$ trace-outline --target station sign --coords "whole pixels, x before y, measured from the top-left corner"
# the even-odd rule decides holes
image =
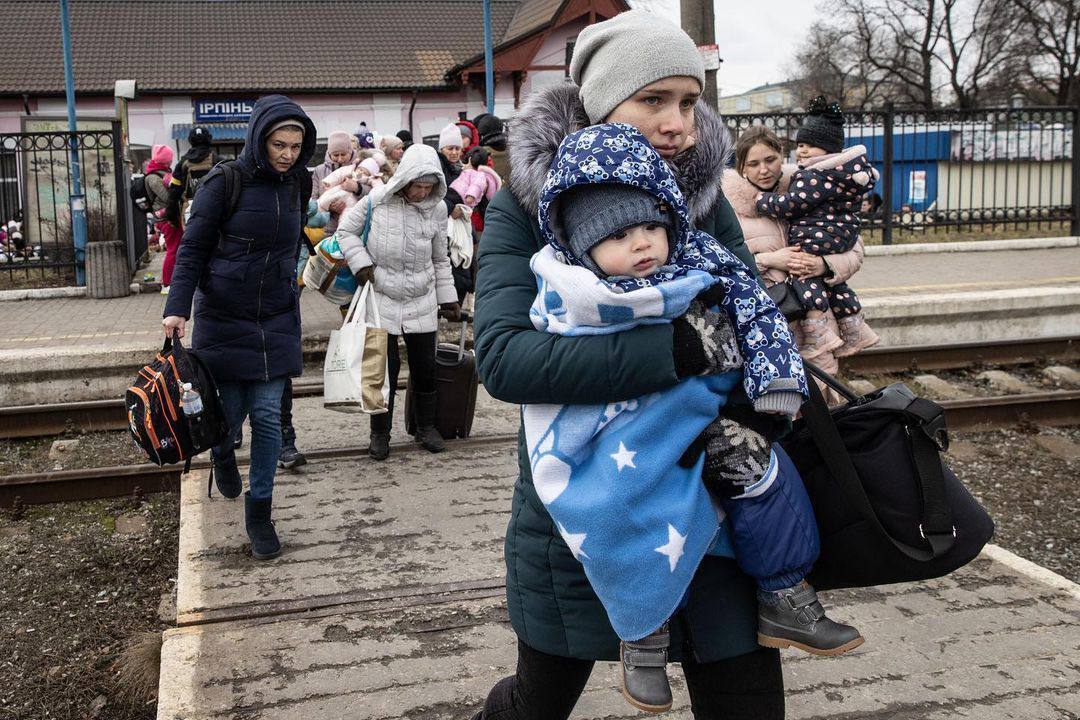
[[[214,98],[216,99],[197,99],[194,103],[194,122],[199,123],[226,122],[249,122],[255,100],[243,99]]]

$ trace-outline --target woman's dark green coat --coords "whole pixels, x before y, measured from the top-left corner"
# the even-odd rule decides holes
[[[672,330],[669,324],[645,326],[613,335],[569,338],[534,331],[527,314],[538,289],[528,261],[543,244],[536,218],[540,190],[552,157],[564,135],[588,124],[574,87],[563,87],[540,93],[524,108],[512,125],[510,140],[511,181],[490,203],[480,246],[476,314],[476,344],[480,377],[491,396],[511,403],[607,403],[666,389],[677,382],[672,355]],[[533,487],[523,436],[519,431],[519,468],[505,544],[508,610],[518,638],[537,650],[559,656],[600,660],[617,660],[619,641],[583,571],[560,536]],[[756,650],[756,605],[753,582],[730,559],[708,556],[700,567],[691,586],[687,606],[672,619],[672,661],[691,654],[700,662],[711,662]],[[706,109],[697,111],[697,145],[674,161],[695,225],[720,240],[753,270],[754,262],[744,243],[736,216],[720,191],[720,181],[729,150],[728,134],[718,118]]]

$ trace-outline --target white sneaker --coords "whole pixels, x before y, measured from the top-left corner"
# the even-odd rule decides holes
[[[168,295],[169,293],[169,286],[162,286],[160,292],[161,295]]]

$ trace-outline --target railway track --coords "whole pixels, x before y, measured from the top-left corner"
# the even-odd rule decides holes
[[[1080,359],[1080,335],[1032,340],[897,347],[893,348],[873,348],[843,360],[842,368],[851,373],[869,375],[919,370],[943,370],[963,368],[979,365],[1014,365],[1054,359],[1060,362]],[[68,430],[83,431],[124,430],[128,425],[123,399],[116,399],[0,408],[0,439],[34,437],[59,434]],[[294,397],[305,397],[322,395],[322,382],[294,384]],[[404,378],[399,384],[399,389],[404,389]]]
[[[10,507],[16,504],[35,504],[112,497],[143,493],[175,490],[179,488],[181,470],[180,466],[166,467],[146,464],[141,465],[58,471],[36,474],[0,476],[0,507]],[[985,430],[1013,426],[1020,422],[1051,426],[1080,425],[1080,390],[1073,390],[942,401],[950,431]],[[305,453],[310,461],[366,457],[367,446],[344,447],[314,450]],[[475,437],[450,443],[448,450],[459,450],[505,443],[509,445],[517,441],[517,433]],[[414,442],[393,444],[394,453],[414,452],[420,449]],[[192,463],[193,470],[209,468],[209,460],[199,459]]]

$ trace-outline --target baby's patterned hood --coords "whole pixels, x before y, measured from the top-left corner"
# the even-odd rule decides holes
[[[715,273],[731,254],[714,239],[703,233],[693,231],[688,215],[686,202],[670,167],[635,127],[621,123],[608,123],[588,127],[567,135],[559,146],[542,189],[538,215],[539,226],[546,241],[555,249],[560,260],[572,265],[585,266],[581,259],[574,254],[566,241],[559,215],[559,196],[567,190],[580,185],[609,183],[629,185],[643,189],[668,205],[676,219],[676,226],[671,233],[668,263],[649,278],[620,278],[615,284],[626,290],[648,286],[685,275],[691,268]]]

